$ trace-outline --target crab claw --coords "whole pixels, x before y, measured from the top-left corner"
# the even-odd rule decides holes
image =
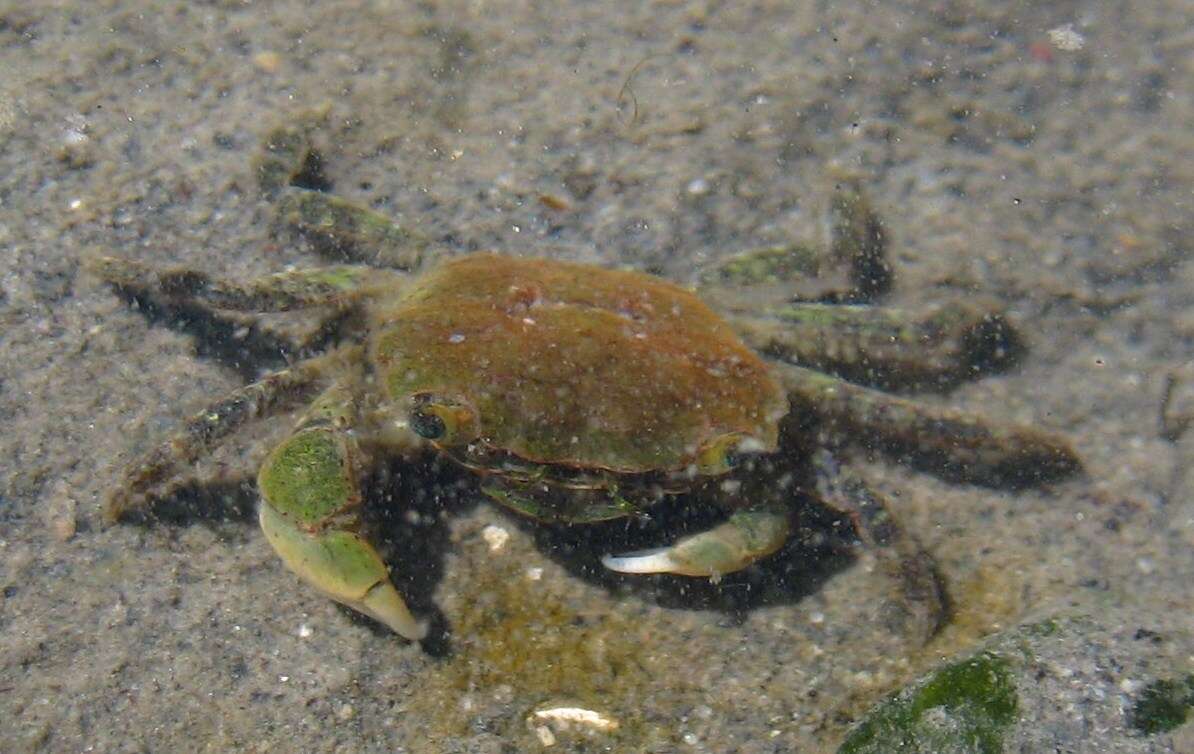
[[[354,408],[348,386],[336,384],[315,401],[295,433],[278,445],[265,461],[258,475],[258,488],[262,496],[258,517],[264,534],[286,566],[308,584],[346,606],[374,618],[408,640],[421,640],[426,634],[426,627],[414,618],[390,580],[388,569],[372,544],[361,533],[358,451],[353,434],[343,427],[349,426]]]
[[[262,504],[259,515],[261,527],[267,539],[288,568],[306,582],[329,597],[384,624],[403,637],[416,642],[427,634],[427,624],[416,620],[391,582],[387,568],[375,549],[362,536],[350,531],[338,530],[310,533],[297,527],[267,504]]]
[[[608,555],[602,558],[603,565],[613,571],[635,574],[668,573],[690,576],[716,577],[737,571],[778,550],[789,537],[790,523],[787,512],[762,509],[749,509],[736,512],[728,520],[709,530],[683,538],[667,547],[618,555]]]

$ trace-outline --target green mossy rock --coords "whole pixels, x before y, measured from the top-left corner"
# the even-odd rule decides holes
[[[1190,675],[1180,680],[1163,679],[1154,682],[1145,687],[1130,711],[1130,719],[1132,726],[1137,730],[1147,735],[1173,730],[1187,721],[1194,704],[1194,675]]]
[[[880,705],[850,734],[839,750],[839,754],[891,754],[897,753],[953,754],[1000,754],[1005,730],[1017,719],[1018,697],[1007,661],[992,653],[983,653],[974,657],[948,665],[936,671],[921,682],[901,692]]]

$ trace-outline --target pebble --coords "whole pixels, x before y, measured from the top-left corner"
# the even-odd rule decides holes
[[[503,528],[495,525],[488,525],[482,531],[482,537],[488,545],[490,552],[495,553],[499,552],[504,548],[510,537],[509,532]]]
[[[69,491],[69,485],[65,482],[60,480],[55,485],[43,512],[44,521],[53,536],[57,541],[65,543],[73,538],[77,530],[77,503]]]
[[[256,67],[263,72],[272,74],[277,72],[280,68],[282,63],[282,58],[278,53],[271,51],[263,51],[256,54],[253,58],[253,62]]]

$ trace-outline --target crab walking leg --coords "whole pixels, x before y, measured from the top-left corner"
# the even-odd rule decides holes
[[[88,267],[104,281],[116,287],[131,291],[162,295],[169,298],[195,300],[219,309],[258,312],[277,312],[319,306],[346,306],[381,286],[395,287],[404,278],[399,274],[362,266],[342,265],[305,269],[267,275],[242,282],[214,277],[200,271],[178,268],[161,268],[121,258],[101,256],[89,260]]]
[[[837,434],[875,444],[891,452],[909,453],[914,461],[945,477],[986,485],[1016,487],[1043,483],[1079,472],[1082,465],[1065,439],[1018,425],[995,424],[957,410],[935,408],[859,386],[825,374],[786,364],[773,364],[790,397],[794,415],[810,414],[833,426]]]
[[[874,211],[863,189],[861,180],[842,175],[831,199],[829,218],[832,254],[839,259],[848,260],[851,270],[851,279],[856,300],[870,300],[889,291],[892,285],[892,270],[886,258],[887,244],[881,217]]]
[[[932,638],[944,624],[948,613],[948,598],[934,559],[923,547],[917,538],[902,528],[883,497],[870,488],[858,475],[842,467],[830,452],[822,450],[813,455],[812,463],[815,473],[817,495],[823,503],[849,516],[866,551],[873,554],[880,565],[898,585],[902,597],[897,610],[887,612],[894,629],[902,633],[920,637],[922,644]]]
[[[292,186],[280,194],[276,203],[276,220],[281,228],[289,228],[312,244],[315,251],[326,259],[364,264],[377,268],[391,268],[399,270],[413,270],[419,268],[433,251],[430,239],[372,210],[331,194]]]
[[[688,576],[716,577],[738,571],[779,549],[789,537],[791,528],[789,511],[783,506],[777,505],[773,507],[755,507],[736,511],[724,522],[711,529],[681,539],[667,547],[615,556],[611,555],[603,557],[602,562],[605,567],[618,572],[635,574],[670,573]]]
[[[321,128],[326,114],[311,113],[296,122],[280,126],[269,133],[256,163],[256,171],[262,195],[276,201],[276,231],[288,228],[309,241],[318,253],[329,259],[407,270],[418,268],[432,243],[429,238],[370,209],[325,193],[331,187],[321,171],[322,156],[313,144],[312,132]]]
[[[874,306],[797,303],[768,309],[765,316],[730,316],[736,331],[756,349],[790,363],[833,373],[856,382],[900,388],[921,385],[937,388],[955,384],[1007,366],[1023,352],[1023,345],[994,302],[980,300],[948,301],[916,312]]]
[[[870,301],[891,288],[891,269],[886,260],[887,246],[879,216],[874,212],[858,181],[843,177],[833,192],[828,215],[828,244],[793,243],[747,250],[722,261],[700,275],[699,288],[702,297],[720,301],[728,286],[733,291],[747,286],[753,293],[782,294],[778,300],[791,300],[793,296],[800,300]],[[741,301],[741,296],[731,295],[725,303],[735,309],[734,300]],[[756,304],[759,297],[753,295],[749,300]]]
[[[127,466],[122,484],[115,487],[104,502],[103,517],[110,524],[127,514],[146,506],[148,492],[176,475],[185,467],[214,448],[220,441],[248,422],[267,416],[308,396],[314,385],[339,368],[342,360],[355,349],[346,349],[301,362],[291,368],[272,373],[258,381],[235,390],[192,416],[170,437]]]
[[[262,498],[259,517],[263,533],[287,567],[301,579],[329,597],[380,622],[407,639],[418,640],[425,636],[427,627],[415,619],[390,580],[388,569],[373,544],[365,537],[360,517],[361,497],[359,475],[361,453],[351,430],[358,418],[351,384],[346,381],[335,384],[316,400],[293,434],[273,450],[259,473],[258,485]]]
[[[262,196],[268,198],[276,198],[277,194],[301,180],[306,172],[308,179],[314,178],[316,183],[327,182],[322,173],[322,155],[313,147],[312,132],[325,127],[327,111],[313,111],[300,115],[295,119],[272,129],[263,140],[261,153],[255,158],[253,168],[258,180],[258,186]]]

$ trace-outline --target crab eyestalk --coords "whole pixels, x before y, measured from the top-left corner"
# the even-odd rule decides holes
[[[426,393],[420,393],[410,397],[411,406],[409,416],[409,423],[413,431],[421,437],[442,446],[461,445],[476,437],[478,433],[476,410],[463,401],[453,400]]]
[[[698,474],[710,477],[723,475],[732,471],[743,464],[747,458],[772,450],[763,441],[738,432],[734,432],[716,438],[699,451],[695,460],[695,469]]]
[[[273,450],[259,472],[258,485],[262,497],[259,518],[263,533],[287,567],[305,582],[336,601],[377,620],[408,640],[421,640],[426,634],[426,626],[414,617],[391,582],[388,569],[372,543],[363,535],[360,514],[361,498],[357,472],[359,451],[351,434],[346,430],[352,413],[351,400],[342,403],[348,392],[335,386],[316,402],[295,433]]]

